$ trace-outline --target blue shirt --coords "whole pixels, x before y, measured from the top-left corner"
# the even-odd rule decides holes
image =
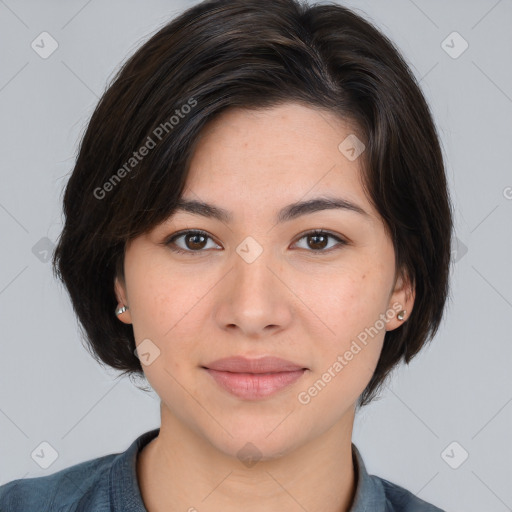
[[[158,435],[160,428],[141,434],[123,453],[107,455],[80,463],[46,476],[14,480],[0,487],[0,512],[147,512],[143,502],[138,484],[136,470],[137,455],[142,448]],[[356,488],[354,500],[349,512],[444,512],[444,511],[418,498],[407,490],[384,479],[368,474],[358,449],[352,444],[353,461],[356,472]]]

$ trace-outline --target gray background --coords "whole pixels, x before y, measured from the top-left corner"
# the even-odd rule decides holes
[[[448,511],[512,511],[512,395],[511,362],[512,274],[510,270],[512,239],[510,224],[512,213],[512,67],[512,2],[508,0],[449,1],[401,0],[345,2],[373,21],[398,45],[418,78],[430,104],[441,136],[456,216],[456,237],[451,296],[446,318],[435,340],[408,366],[398,368],[380,400],[362,410],[356,421],[353,439],[363,454],[369,471],[405,487]],[[85,460],[125,450],[138,434],[159,426],[158,396],[139,391],[128,379],[114,380],[117,373],[100,368],[82,346],[76,321],[66,292],[53,278],[48,257],[61,229],[61,191],[73,166],[78,140],[105,86],[122,61],[172,17],[193,2],[163,1],[0,1],[0,144],[0,229],[2,234],[0,276],[1,353],[0,390],[0,484],[18,478],[46,475]],[[58,49],[44,60],[30,45],[45,30],[58,42]],[[46,440],[59,455],[45,470],[30,456]],[[455,30],[470,46],[456,58],[464,42],[457,36],[446,39]],[[461,463],[465,451],[470,455],[457,469],[451,468]]]

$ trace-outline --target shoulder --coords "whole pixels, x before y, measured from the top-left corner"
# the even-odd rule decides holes
[[[411,492],[404,488],[385,479],[372,475],[371,478],[377,480],[383,490],[387,507],[385,511],[396,512],[444,512],[443,510],[419,498]]]
[[[352,444],[353,461],[357,477],[357,481],[353,505],[349,512],[363,512],[371,510],[373,512],[444,512],[443,510],[419,498],[411,492],[406,489],[383,478],[368,473],[364,462],[360,452],[354,444]]]
[[[111,454],[80,463],[46,476],[14,480],[0,486],[0,511],[25,512],[40,510],[55,512],[68,512],[82,510],[104,511],[100,504],[103,503],[108,506],[109,500],[109,470],[117,454]],[[97,503],[97,508],[89,508],[91,503]]]

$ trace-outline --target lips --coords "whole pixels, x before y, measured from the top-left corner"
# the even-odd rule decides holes
[[[220,387],[239,399],[248,400],[260,400],[268,398],[291,386],[303,376],[308,369],[287,360],[275,357],[265,357],[257,359],[248,359],[241,356],[217,360],[203,367],[206,371]]]
[[[236,356],[217,360],[206,365],[204,367],[208,369],[227,372],[238,373],[248,373],[255,374],[274,373],[291,372],[306,369],[302,366],[281,358],[268,356],[256,359],[249,359],[242,356]]]

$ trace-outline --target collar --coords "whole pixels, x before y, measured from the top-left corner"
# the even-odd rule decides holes
[[[159,434],[160,428],[156,428],[141,435],[133,442],[125,452],[119,454],[113,462],[109,478],[109,489],[114,512],[147,512],[143,502],[137,478],[136,469],[137,456],[144,446]],[[353,502],[349,512],[384,512],[386,499],[385,493],[379,479],[368,474],[360,452],[352,442],[352,458],[355,472],[356,486]]]
[[[356,478],[356,487],[353,502],[349,512],[385,512],[386,508],[386,496],[381,481],[377,478],[368,474],[364,462],[360,453],[356,446],[352,442],[352,456]]]

